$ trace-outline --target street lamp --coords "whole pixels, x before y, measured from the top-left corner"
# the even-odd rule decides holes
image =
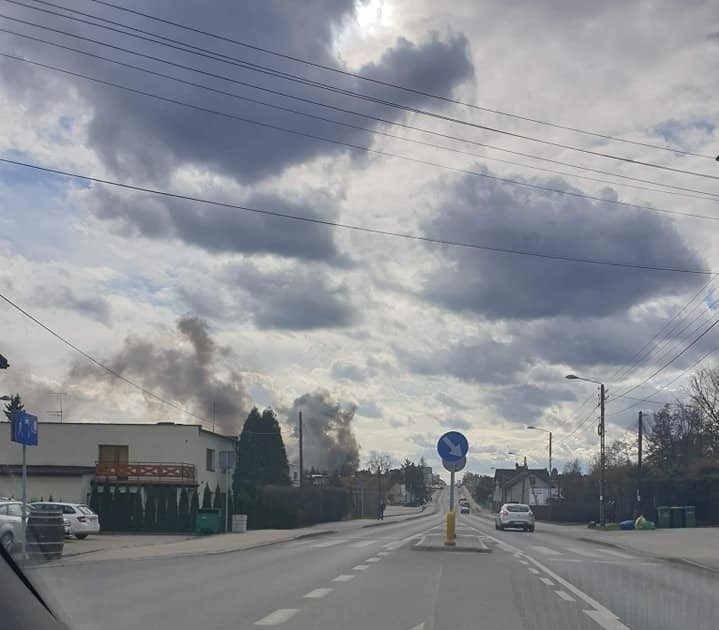
[[[526,429],[542,431],[543,432],[548,433],[549,439],[548,453],[549,455],[549,473],[551,477],[552,471],[552,432],[553,431],[532,425],[528,425]]]
[[[600,439],[600,522],[601,526],[606,526],[605,499],[604,495],[605,479],[605,385],[601,382],[591,379],[583,378],[569,373],[565,378],[571,380],[578,380],[593,383],[599,385],[600,389],[600,420],[598,428],[598,432]]]

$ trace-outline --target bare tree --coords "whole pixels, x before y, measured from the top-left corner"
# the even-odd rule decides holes
[[[379,453],[375,451],[371,451],[367,464],[368,469],[372,474],[383,475],[388,473],[391,467],[391,458],[389,454],[385,453]]]

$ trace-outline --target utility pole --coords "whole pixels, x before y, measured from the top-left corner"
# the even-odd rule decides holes
[[[299,443],[299,472],[300,494],[299,517],[299,523],[300,527],[304,526],[304,494],[303,490],[304,486],[304,476],[303,453],[303,424],[302,411],[299,411],[298,421]]]
[[[605,495],[605,471],[606,467],[605,454],[605,387],[603,383],[600,384],[600,421],[599,425],[600,447],[600,524],[603,528],[606,524]]]
[[[643,412],[639,410],[638,415],[638,457],[637,480],[637,488],[636,492],[637,508],[641,513],[641,487],[642,465],[643,434]]]
[[[213,401],[212,410],[212,431],[214,434],[215,430],[216,408],[216,403],[217,402]]]
[[[551,479],[552,471],[552,433],[553,432],[549,431],[549,473]]]
[[[303,450],[303,424],[302,413],[300,410],[299,415],[299,482],[301,489],[304,485]]]

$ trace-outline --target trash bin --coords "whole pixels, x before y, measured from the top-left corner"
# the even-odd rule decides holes
[[[61,558],[64,546],[65,534],[62,511],[54,509],[44,510],[36,509],[29,512],[26,527],[26,549],[27,553],[37,558],[43,557],[47,560],[56,560]]]
[[[232,517],[232,532],[237,533],[243,533],[247,531],[247,514],[233,514]]]
[[[195,528],[196,533],[203,534],[212,534],[219,533],[221,524],[220,519],[221,510],[214,508],[201,508],[197,510]]]
[[[684,528],[684,508],[679,506],[672,506],[670,509],[670,514],[671,528]]]
[[[696,518],[695,513],[696,509],[695,506],[684,506],[684,527],[696,527]]]
[[[670,528],[671,524],[670,517],[670,508],[667,506],[657,506],[657,526],[660,528]]]

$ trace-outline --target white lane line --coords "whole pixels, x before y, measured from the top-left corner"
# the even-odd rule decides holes
[[[409,630],[424,630],[425,625],[424,623],[420,623]]]
[[[267,626],[272,626],[281,624],[287,621],[296,615],[301,609],[278,609],[260,620],[256,621],[254,625]]]
[[[530,567],[527,570],[533,574],[538,575],[540,572],[536,568]]]
[[[554,582],[550,579],[546,577],[540,577],[539,580],[548,586],[554,586]]]
[[[319,599],[323,598],[332,592],[333,588],[316,588],[303,596],[304,598],[315,599]]]
[[[363,571],[369,568],[369,565],[364,564],[360,564],[353,567],[352,570],[359,571]]]
[[[584,610],[583,612],[606,630],[632,630],[623,623],[611,613],[608,614],[602,611],[592,610]]]
[[[525,560],[521,560],[520,558],[520,563],[526,566],[530,565],[529,564],[529,562]]]
[[[597,558],[602,557],[597,554],[591,551],[590,551],[575,547],[566,547],[567,550],[578,555],[591,558]]]
[[[348,545],[349,547],[356,548],[360,548],[368,546],[376,543],[378,541],[374,540],[362,540],[355,542]]]
[[[347,539],[337,539],[339,540],[334,540],[322,542],[310,545],[311,548],[326,548],[341,544],[347,542]]]
[[[562,552],[557,551],[551,548],[544,546],[536,545],[531,547],[531,549],[539,552],[545,555],[562,555]]]
[[[368,558],[365,562],[372,563],[376,563],[380,561],[381,561],[382,558],[378,557],[375,556],[375,557]]]
[[[379,556],[386,556],[390,555],[390,552],[386,551],[381,551],[376,554]]]
[[[580,559],[558,558],[551,558],[547,560],[552,562],[571,563],[575,563],[584,562],[586,561]]]
[[[342,574],[331,580],[334,582],[348,582],[355,578],[357,576],[350,574]]]
[[[565,601],[575,601],[575,599],[570,595],[564,591],[562,590],[557,590],[556,589],[555,594]]]
[[[635,556],[619,551],[610,549],[603,549],[597,548],[597,551],[605,553],[619,558],[626,559],[635,559]]]

